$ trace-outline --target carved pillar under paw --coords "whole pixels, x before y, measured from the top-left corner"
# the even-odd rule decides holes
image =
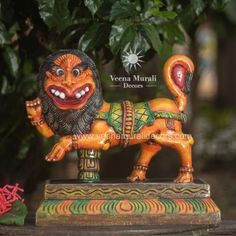
[[[100,170],[100,165],[99,160],[101,156],[101,151],[92,149],[82,149],[78,151],[78,159],[79,157],[78,166],[78,179],[83,182],[99,182],[100,180],[99,172]]]

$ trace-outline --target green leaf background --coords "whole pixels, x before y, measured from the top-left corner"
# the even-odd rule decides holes
[[[38,5],[39,13],[41,17],[50,29],[55,28],[55,30],[60,32],[62,31],[71,24],[70,17],[70,13],[68,9],[68,4],[69,0],[62,0],[64,1],[58,0],[49,0],[51,1],[43,0],[36,0],[38,1]]]
[[[11,211],[7,212],[0,216],[0,224],[9,225],[13,225],[22,226],[24,225],[24,221],[27,214],[27,210],[26,205],[22,202],[18,200],[12,203]]]

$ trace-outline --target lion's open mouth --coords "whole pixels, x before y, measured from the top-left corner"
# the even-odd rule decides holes
[[[85,101],[90,97],[92,93],[92,89],[90,84],[85,84],[85,85],[77,89],[70,93],[65,89],[61,87],[55,86],[50,86],[48,89],[48,94],[53,100],[56,104],[58,106],[64,107],[73,108],[73,106],[76,106],[83,103]]]

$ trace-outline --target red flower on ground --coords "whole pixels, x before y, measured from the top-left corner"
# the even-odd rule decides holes
[[[2,188],[0,188],[0,216],[7,212],[11,210],[11,203],[12,203],[17,200],[24,201],[19,194],[19,192],[24,192],[24,190],[23,189],[19,187],[19,184],[15,184],[15,186],[11,185],[6,185]]]

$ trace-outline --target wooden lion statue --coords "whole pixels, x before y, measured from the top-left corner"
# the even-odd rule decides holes
[[[59,134],[60,138],[46,157],[46,161],[58,161],[62,159],[66,153],[74,149],[83,149],[106,150],[118,145],[125,147],[133,145],[139,144],[141,149],[139,158],[128,178],[131,182],[145,180],[149,164],[153,156],[165,146],[175,149],[180,156],[181,164],[178,175],[174,181],[181,183],[193,182],[192,156],[191,151],[194,141],[191,135],[184,134],[182,131],[182,125],[186,120],[186,116],[184,112],[186,107],[186,96],[190,90],[190,84],[194,69],[193,63],[188,57],[181,55],[176,55],[167,60],[164,67],[164,79],[167,87],[174,97],[173,100],[165,98],[155,98],[147,102],[133,103],[128,100],[116,103],[109,103],[103,100],[99,76],[94,62],[84,53],[78,50],[66,50],[60,50],[48,56],[40,68],[37,81],[39,95],[36,99],[26,102],[26,106],[28,117],[32,123],[41,134],[47,137]]]

